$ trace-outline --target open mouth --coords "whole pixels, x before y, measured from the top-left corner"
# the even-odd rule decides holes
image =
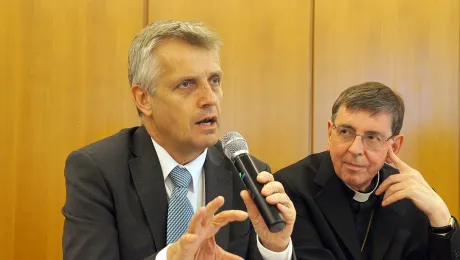
[[[209,117],[207,118],[206,118],[200,121],[195,123],[196,125],[200,125],[209,126],[217,122],[217,117]]]

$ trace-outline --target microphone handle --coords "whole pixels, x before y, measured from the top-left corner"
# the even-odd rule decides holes
[[[275,205],[268,204],[266,201],[266,197],[261,194],[262,187],[264,186],[257,181],[257,176],[259,172],[257,168],[251,158],[248,154],[242,154],[234,157],[234,163],[237,169],[240,173],[240,176],[246,187],[250,192],[252,197],[270,232],[275,233],[281,231],[285,227],[286,223],[281,214]]]

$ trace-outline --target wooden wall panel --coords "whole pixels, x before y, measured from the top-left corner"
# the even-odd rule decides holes
[[[16,3],[12,1],[0,1],[0,79],[2,83],[0,88],[2,93],[0,97],[0,179],[0,259],[14,259],[14,230],[15,216],[16,194],[16,183],[18,163],[18,154],[14,152],[18,149],[18,124],[20,117],[15,112],[19,102],[19,88],[21,79],[19,77],[19,61],[14,58],[21,54],[19,48],[14,48],[15,45],[19,43],[18,31],[20,23],[19,10],[24,7],[24,3]]]
[[[62,259],[61,241],[63,218],[60,211],[65,200],[65,190],[63,172],[65,159],[71,151],[115,132],[121,128],[139,123],[135,108],[130,99],[127,75],[127,57],[129,45],[134,34],[142,28],[142,2],[122,0],[75,1],[31,0],[2,1],[0,9],[1,29],[1,61],[0,76],[2,80],[1,111],[1,133],[2,149],[0,161],[2,169],[0,187],[0,259]]]
[[[406,116],[402,131],[406,137],[400,157],[411,166],[419,170],[444,199],[453,213],[458,215],[459,183],[459,73],[459,40],[460,36],[459,1],[455,0],[430,1],[396,0],[376,1],[356,0],[315,0],[314,43],[314,79],[313,148],[315,152],[324,150],[327,142],[327,121],[330,117],[332,104],[341,92],[347,87],[367,81],[379,81],[392,87],[401,93],[405,100],[406,108]]]
[[[315,1],[312,9],[313,0],[261,1],[149,0],[145,8],[142,1],[112,0],[90,1],[16,0],[0,2],[0,78],[2,82],[0,100],[0,178],[0,259],[61,259],[61,239],[63,218],[60,211],[65,199],[63,171],[65,158],[70,151],[139,122],[129,95],[126,67],[128,48],[133,35],[142,28],[144,10],[148,15],[148,22],[164,19],[200,20],[219,33],[224,43],[221,57],[224,74],[224,94],[222,134],[234,130],[240,131],[248,141],[251,152],[268,163],[276,170],[306,156],[312,148],[315,152],[324,150],[326,142],[326,124],[334,100],[345,87],[371,80],[377,80],[396,88],[405,98],[407,107],[406,120],[403,128],[406,138],[401,157],[415,168],[419,169],[447,202],[453,213],[458,215],[459,169],[460,29],[458,0],[424,1],[406,0],[402,1],[328,0]],[[312,16],[314,12],[314,48],[312,57]],[[311,93],[312,75],[314,87]]]
[[[242,134],[248,142],[250,152],[270,164],[273,170],[277,170],[306,156],[309,148],[310,124],[311,47],[311,2],[304,0],[291,0],[282,2],[274,0],[262,1],[246,1],[242,0],[228,1],[214,1],[200,0],[192,1],[170,0],[150,0],[149,5],[149,22],[165,19],[192,20],[200,21],[213,29],[221,36],[224,45],[221,54],[221,63],[224,74],[223,84],[224,96],[221,134],[236,130]]]

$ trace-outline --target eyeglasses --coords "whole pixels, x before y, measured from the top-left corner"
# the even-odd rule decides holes
[[[386,139],[384,137],[377,133],[373,133],[360,135],[357,135],[355,131],[349,128],[332,125],[332,129],[333,128],[340,142],[347,143],[353,141],[354,141],[357,136],[360,136],[363,146],[368,149],[376,150],[380,149],[384,147],[385,143],[394,137],[393,135]]]

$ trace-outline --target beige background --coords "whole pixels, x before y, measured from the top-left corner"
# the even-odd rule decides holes
[[[406,119],[403,128],[406,138],[401,158],[419,170],[446,201],[452,212],[458,216],[459,181],[460,9],[459,0],[320,0],[193,1],[177,0],[99,0],[63,1],[51,0],[0,0],[0,78],[3,84],[0,99],[0,168],[0,259],[62,259],[61,242],[63,218],[60,211],[65,199],[63,171],[65,158],[72,150],[139,123],[134,106],[130,100],[127,76],[127,53],[131,39],[146,23],[162,19],[180,19],[199,20],[219,33],[224,41],[221,60],[224,73],[224,119],[221,134],[235,130],[241,132],[248,142],[251,152],[268,163],[277,170],[325,147],[327,122],[333,101],[344,88],[366,81],[381,81],[400,91],[406,102]]]

